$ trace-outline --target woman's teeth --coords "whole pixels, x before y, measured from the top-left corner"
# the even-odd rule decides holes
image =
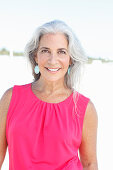
[[[60,68],[56,69],[51,69],[47,68],[47,70],[54,72],[58,71]]]

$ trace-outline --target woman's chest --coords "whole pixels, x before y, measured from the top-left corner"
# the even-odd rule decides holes
[[[39,146],[46,144],[50,145],[54,144],[54,146],[59,143],[60,144],[67,143],[65,144],[72,145],[79,145],[80,141],[81,133],[80,123],[78,119],[77,118],[73,116],[73,110],[70,106],[70,108],[66,107],[62,108],[58,106],[57,107],[52,105],[39,105],[38,107],[32,106],[34,107],[29,107],[26,109],[22,108],[18,114],[15,112],[10,122],[10,124],[8,132],[9,136],[14,140],[23,141],[28,141],[29,143],[33,143],[33,141],[37,142]]]

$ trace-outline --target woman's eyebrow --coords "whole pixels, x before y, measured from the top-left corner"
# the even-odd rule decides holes
[[[59,48],[56,50],[66,50],[67,52],[69,51],[65,48]],[[51,49],[47,47],[42,47],[38,49],[41,49],[39,50],[44,49]]]
[[[57,50],[66,50],[67,52],[69,51],[65,48],[60,48]]]
[[[51,49],[47,47],[42,47],[38,49],[41,49],[39,50],[44,49]]]

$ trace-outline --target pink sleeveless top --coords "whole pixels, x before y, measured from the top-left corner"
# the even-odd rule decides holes
[[[73,100],[73,96],[74,92],[67,98],[63,101],[58,103],[48,103],[41,100],[34,94],[31,87],[31,83],[23,85],[15,85],[13,88],[12,96],[7,115],[6,128],[6,136],[8,144],[9,162],[9,170],[83,170],[83,168],[79,158],[78,151],[81,142],[83,123],[85,113],[87,105],[90,99],[77,92],[78,96],[76,103],[76,112],[74,108],[75,104]]]

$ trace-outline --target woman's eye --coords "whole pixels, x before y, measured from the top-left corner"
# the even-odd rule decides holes
[[[60,51],[57,53],[66,54],[66,52],[64,51]]]
[[[48,53],[50,51],[46,50],[42,50],[41,52],[44,53]]]

